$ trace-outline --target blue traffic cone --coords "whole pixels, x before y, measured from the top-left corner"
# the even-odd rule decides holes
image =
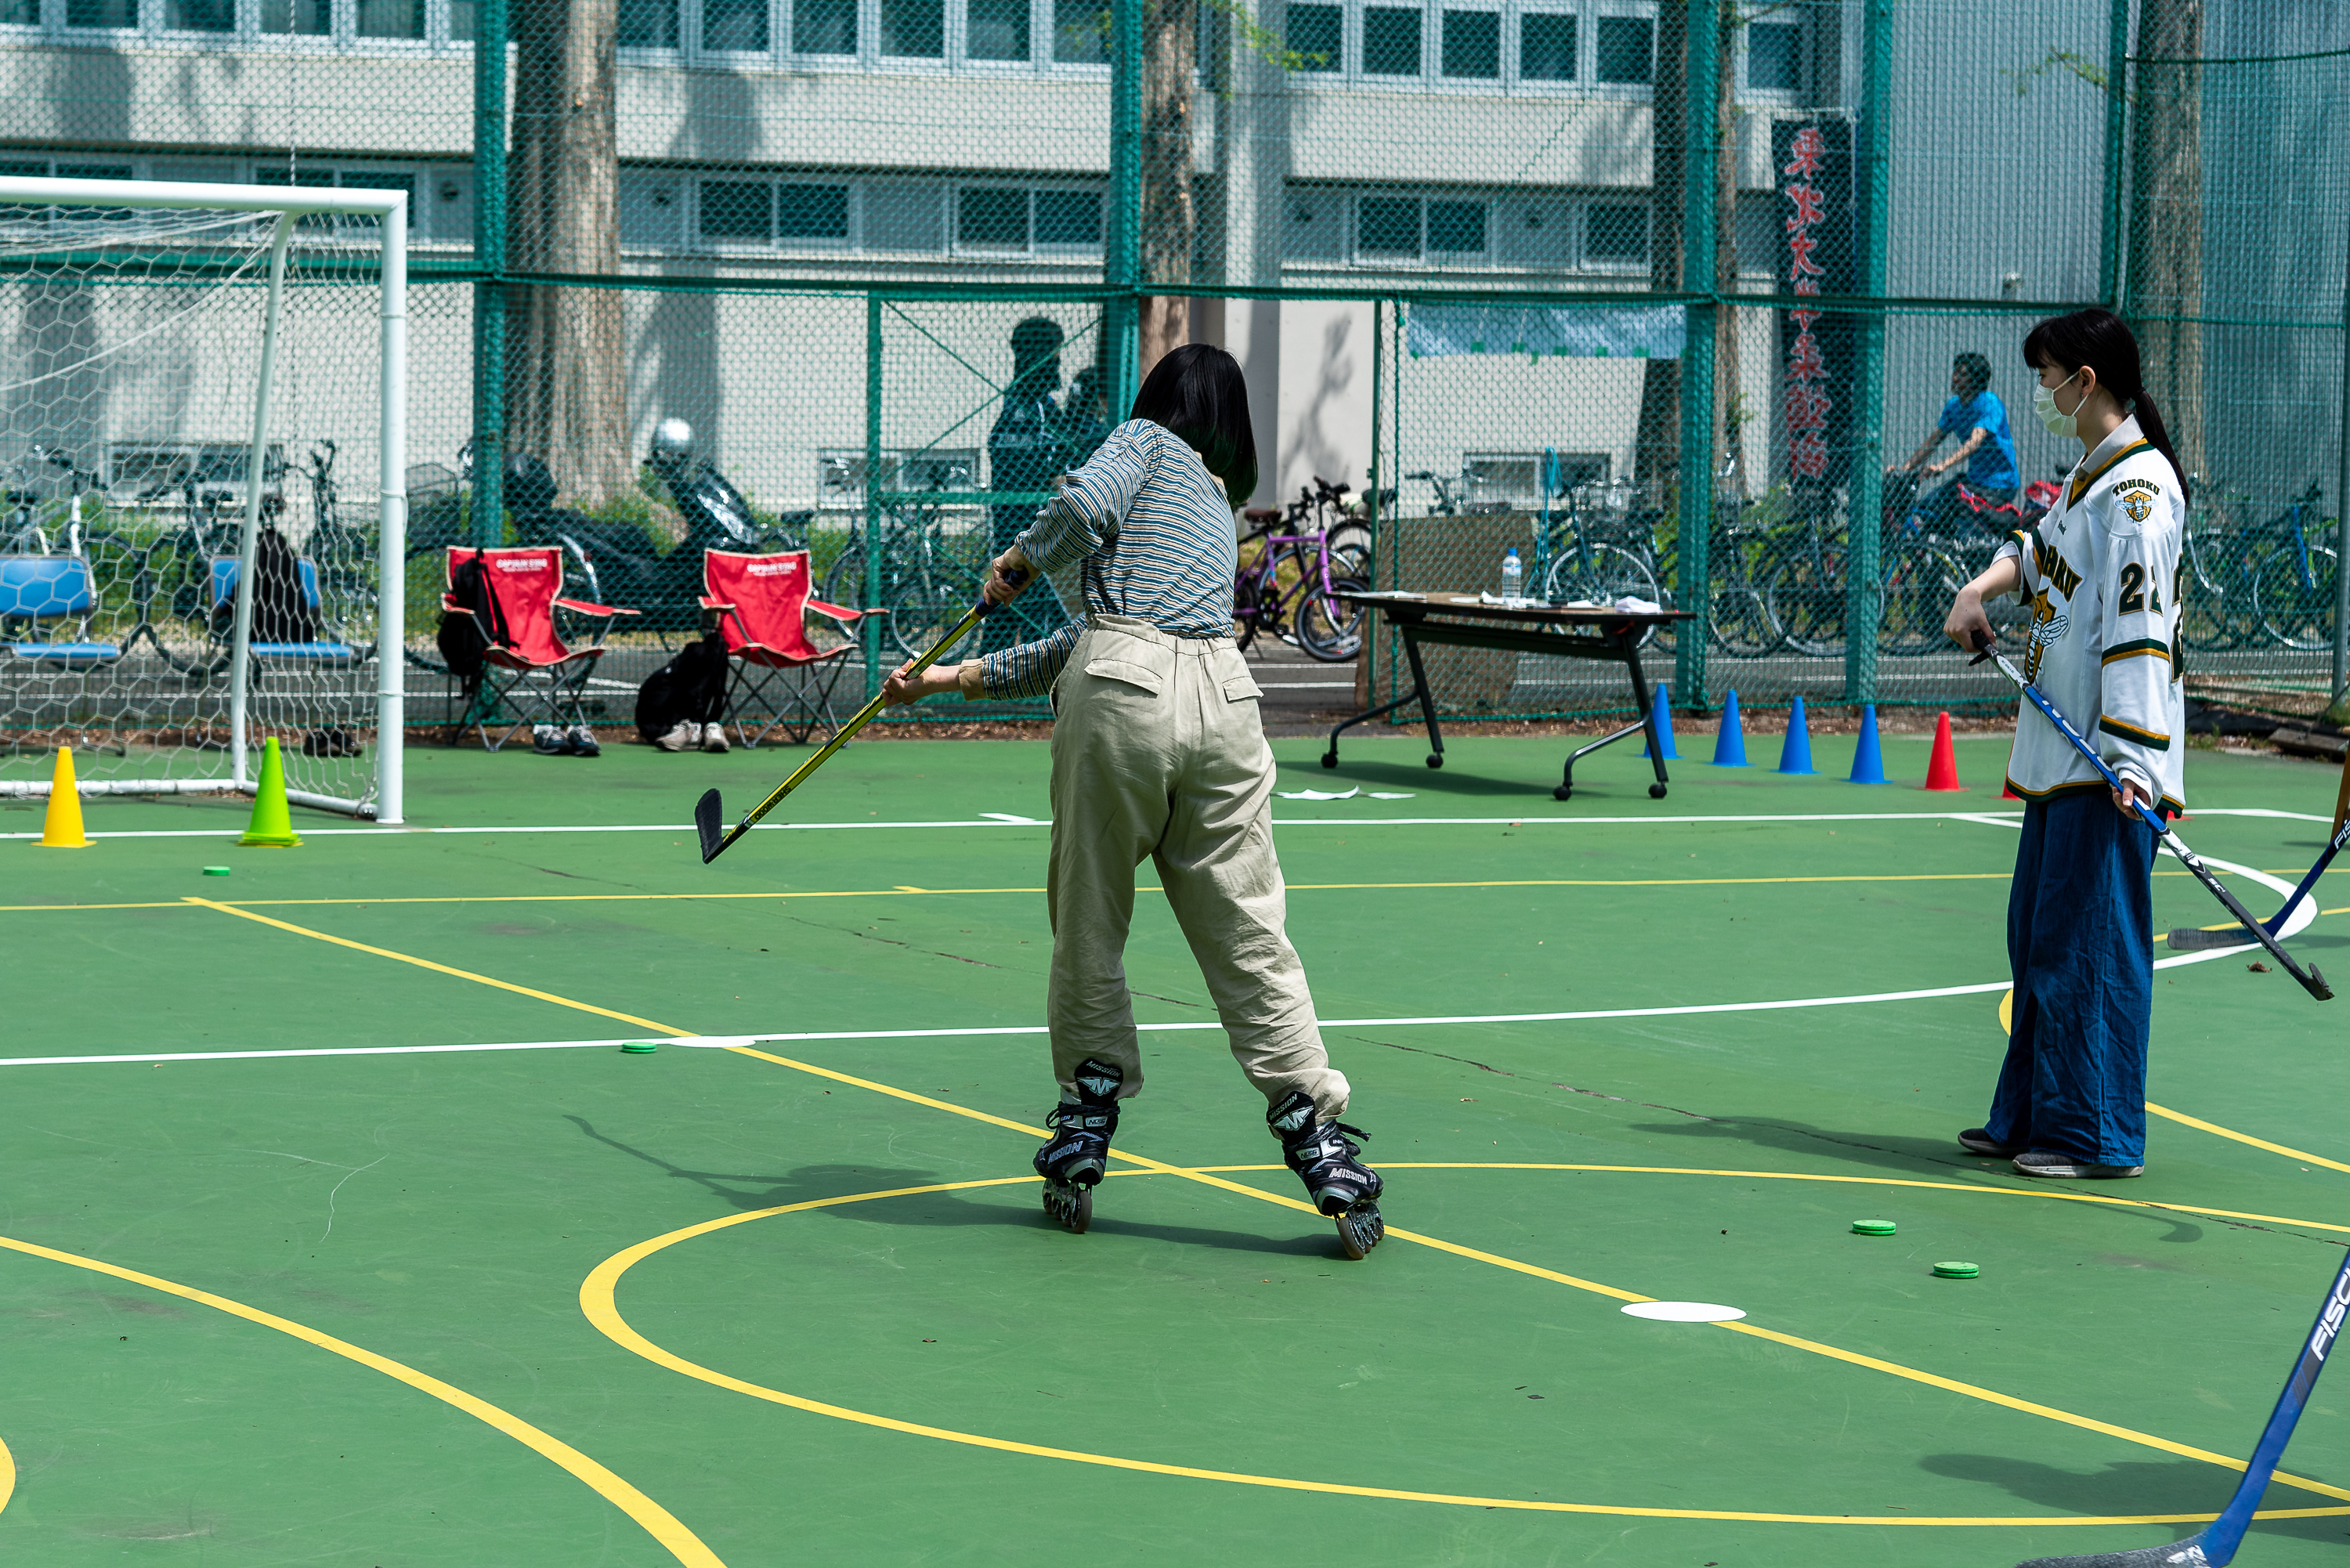
[[[1887,782],[1883,768],[1876,711],[1873,703],[1864,705],[1861,726],[1853,766],[1847,782],[1866,784],[1883,784]]]
[[[1794,697],[1781,762],[1776,771],[1783,774],[1812,775],[1816,772],[1813,765],[1804,699],[1799,694]]]
[[[1679,760],[1670,722],[1669,686],[1660,682],[1653,692],[1650,716],[1655,732],[1660,739],[1662,755],[1665,760]],[[1650,756],[1645,738],[1641,757]]]
[[[1712,765],[1725,767],[1744,767],[1749,765],[1743,740],[1737,693],[1733,688],[1726,694]]]

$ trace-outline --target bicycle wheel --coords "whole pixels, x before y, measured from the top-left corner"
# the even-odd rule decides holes
[[[2302,548],[2288,541],[2263,557],[2253,576],[2253,593],[2257,616],[2263,633],[2274,642],[2297,650],[2314,650],[2332,647],[2337,560],[2332,548],[2314,544],[2307,545],[2305,568]]]
[[[1765,586],[1764,597],[1767,615],[1787,644],[1798,652],[1815,657],[1841,656],[1845,643],[1846,595],[1838,556],[1805,549],[1783,558],[1773,570]]]
[[[86,535],[81,550],[89,568],[99,610],[92,622],[92,634],[99,639],[124,645],[143,622],[140,606],[140,579],[145,549],[131,539],[107,532]]]
[[[847,607],[864,607],[867,588],[864,536],[861,530],[852,535],[831,563],[825,575],[820,597],[829,602]]]
[[[1374,580],[1374,541],[1371,527],[1362,520],[1349,519],[1333,525],[1327,532],[1325,547],[1331,557],[1334,575],[1342,574],[1351,580],[1367,584]]]
[[[1958,566],[1939,552],[1921,546],[1901,548],[1887,561],[1882,598],[1883,613],[1880,646],[1889,653],[1916,654],[1931,651],[1947,640],[1943,628],[1951,602],[1967,578]]]
[[[1546,577],[1545,597],[1555,603],[1565,601],[1611,605],[1624,597],[1634,597],[1670,607],[1668,597],[1659,590],[1653,570],[1638,554],[1615,545],[1592,545],[1580,554],[1570,552],[1555,564]],[[1653,624],[1638,644],[1644,648],[1658,637]]]
[[[1308,656],[1321,661],[1336,663],[1349,662],[1359,655],[1363,639],[1364,611],[1360,605],[1315,591],[1307,593],[1299,603],[1293,617],[1297,644]],[[1331,581],[1332,594],[1365,592],[1360,581],[1334,575]]]
[[[902,583],[889,600],[889,631],[896,645],[910,659],[930,650],[971,609],[974,595],[930,576],[918,576]]]

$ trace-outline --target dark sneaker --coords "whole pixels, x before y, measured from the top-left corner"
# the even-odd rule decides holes
[[[1118,1118],[1118,1098],[1123,1075],[1118,1066],[1089,1057],[1076,1069],[1074,1096],[1067,1091],[1045,1118],[1052,1137],[1035,1154],[1032,1164],[1044,1181],[1043,1203],[1046,1215],[1074,1232],[1082,1233],[1090,1226],[1093,1188],[1102,1180]]]
[[[571,750],[567,732],[563,726],[549,724],[535,724],[533,728],[532,749],[535,753],[544,755],[568,755]]]
[[[2002,1143],[1994,1139],[1981,1127],[1960,1131],[1957,1136],[1958,1144],[1969,1152],[1988,1157],[2011,1158],[2024,1151],[2024,1145]]]
[[[2086,1162],[2057,1151],[2035,1149],[2017,1154],[2011,1162],[2017,1173],[2024,1176],[2053,1179],[2121,1179],[2140,1177],[2145,1169],[2143,1165],[2109,1165]]]

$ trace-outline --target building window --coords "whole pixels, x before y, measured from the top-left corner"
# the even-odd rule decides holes
[[[166,30],[209,33],[226,33],[234,31],[235,23],[234,0],[167,0],[164,11],[163,25]]]
[[[425,36],[424,0],[356,0],[357,35],[361,37],[381,38],[421,39]]]
[[[1420,10],[1369,5],[1364,9],[1362,69],[1366,75],[1416,77],[1421,73],[1421,29],[1423,14]]]
[[[763,54],[771,47],[767,0],[703,0],[702,47],[708,52]]]
[[[776,234],[781,240],[847,242],[849,237],[848,186],[838,184],[811,184],[785,183],[776,187]]]
[[[1024,252],[1028,247],[1029,195],[1026,191],[992,187],[962,188],[958,199],[957,245],[965,250]]]
[[[1596,57],[1595,77],[1602,84],[1648,85],[1653,79],[1655,21],[1643,17],[1601,16],[1596,26]]]
[[[1430,253],[1443,253],[1451,256],[1482,256],[1488,249],[1488,206],[1487,202],[1452,200],[1429,201],[1426,213],[1426,246]]]
[[[880,0],[879,52],[887,57],[912,58],[944,58],[944,21],[943,0]]]
[[[678,0],[618,0],[616,40],[620,47],[674,49],[679,45]]]
[[[1107,65],[1109,12],[1101,0],[1054,0],[1054,59],[1062,64]]]
[[[1498,79],[1500,76],[1500,16],[1492,11],[1448,9],[1441,14],[1441,68],[1445,78],[1466,79]]]
[[[137,0],[66,0],[66,24],[70,27],[122,29],[136,27],[139,20]]]
[[[1572,82],[1577,79],[1577,18],[1572,15],[1531,12],[1521,15],[1518,72],[1521,80]]]
[[[1097,192],[1038,191],[1035,197],[1035,241],[1038,249],[1052,248],[1096,250],[1102,246],[1102,195]]]
[[[979,60],[1026,62],[1030,57],[1030,0],[966,0],[965,58]]]
[[[794,0],[792,47],[795,52],[805,55],[853,57],[858,52],[858,0]]]
[[[1366,257],[1417,259],[1420,252],[1420,202],[1418,198],[1364,196],[1357,201],[1357,254]]]
[[[723,242],[754,241],[764,244],[771,238],[773,217],[773,191],[767,182],[702,181],[699,192],[699,233],[703,239]]]
[[[1750,90],[1794,93],[1801,88],[1801,29],[1799,22],[1752,23],[1747,29],[1747,84]]]
[[[1337,5],[1292,5],[1287,7],[1285,47],[1301,57],[1303,70],[1320,72],[1338,72],[1343,67],[1342,12]]]
[[[1586,209],[1585,254],[1586,264],[1612,266],[1647,265],[1648,259],[1648,213],[1644,207],[1627,204],[1594,203]]]

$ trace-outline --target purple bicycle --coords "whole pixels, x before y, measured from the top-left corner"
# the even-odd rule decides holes
[[[1284,532],[1281,514],[1269,509],[1247,511],[1243,516],[1256,527],[1241,540],[1233,595],[1234,638],[1244,651],[1261,631],[1270,633],[1322,662],[1347,662],[1358,656],[1362,641],[1361,609],[1337,595],[1366,591],[1363,556],[1332,537],[1347,525],[1324,526],[1320,518],[1305,521],[1318,505],[1307,510],[1294,506]]]

